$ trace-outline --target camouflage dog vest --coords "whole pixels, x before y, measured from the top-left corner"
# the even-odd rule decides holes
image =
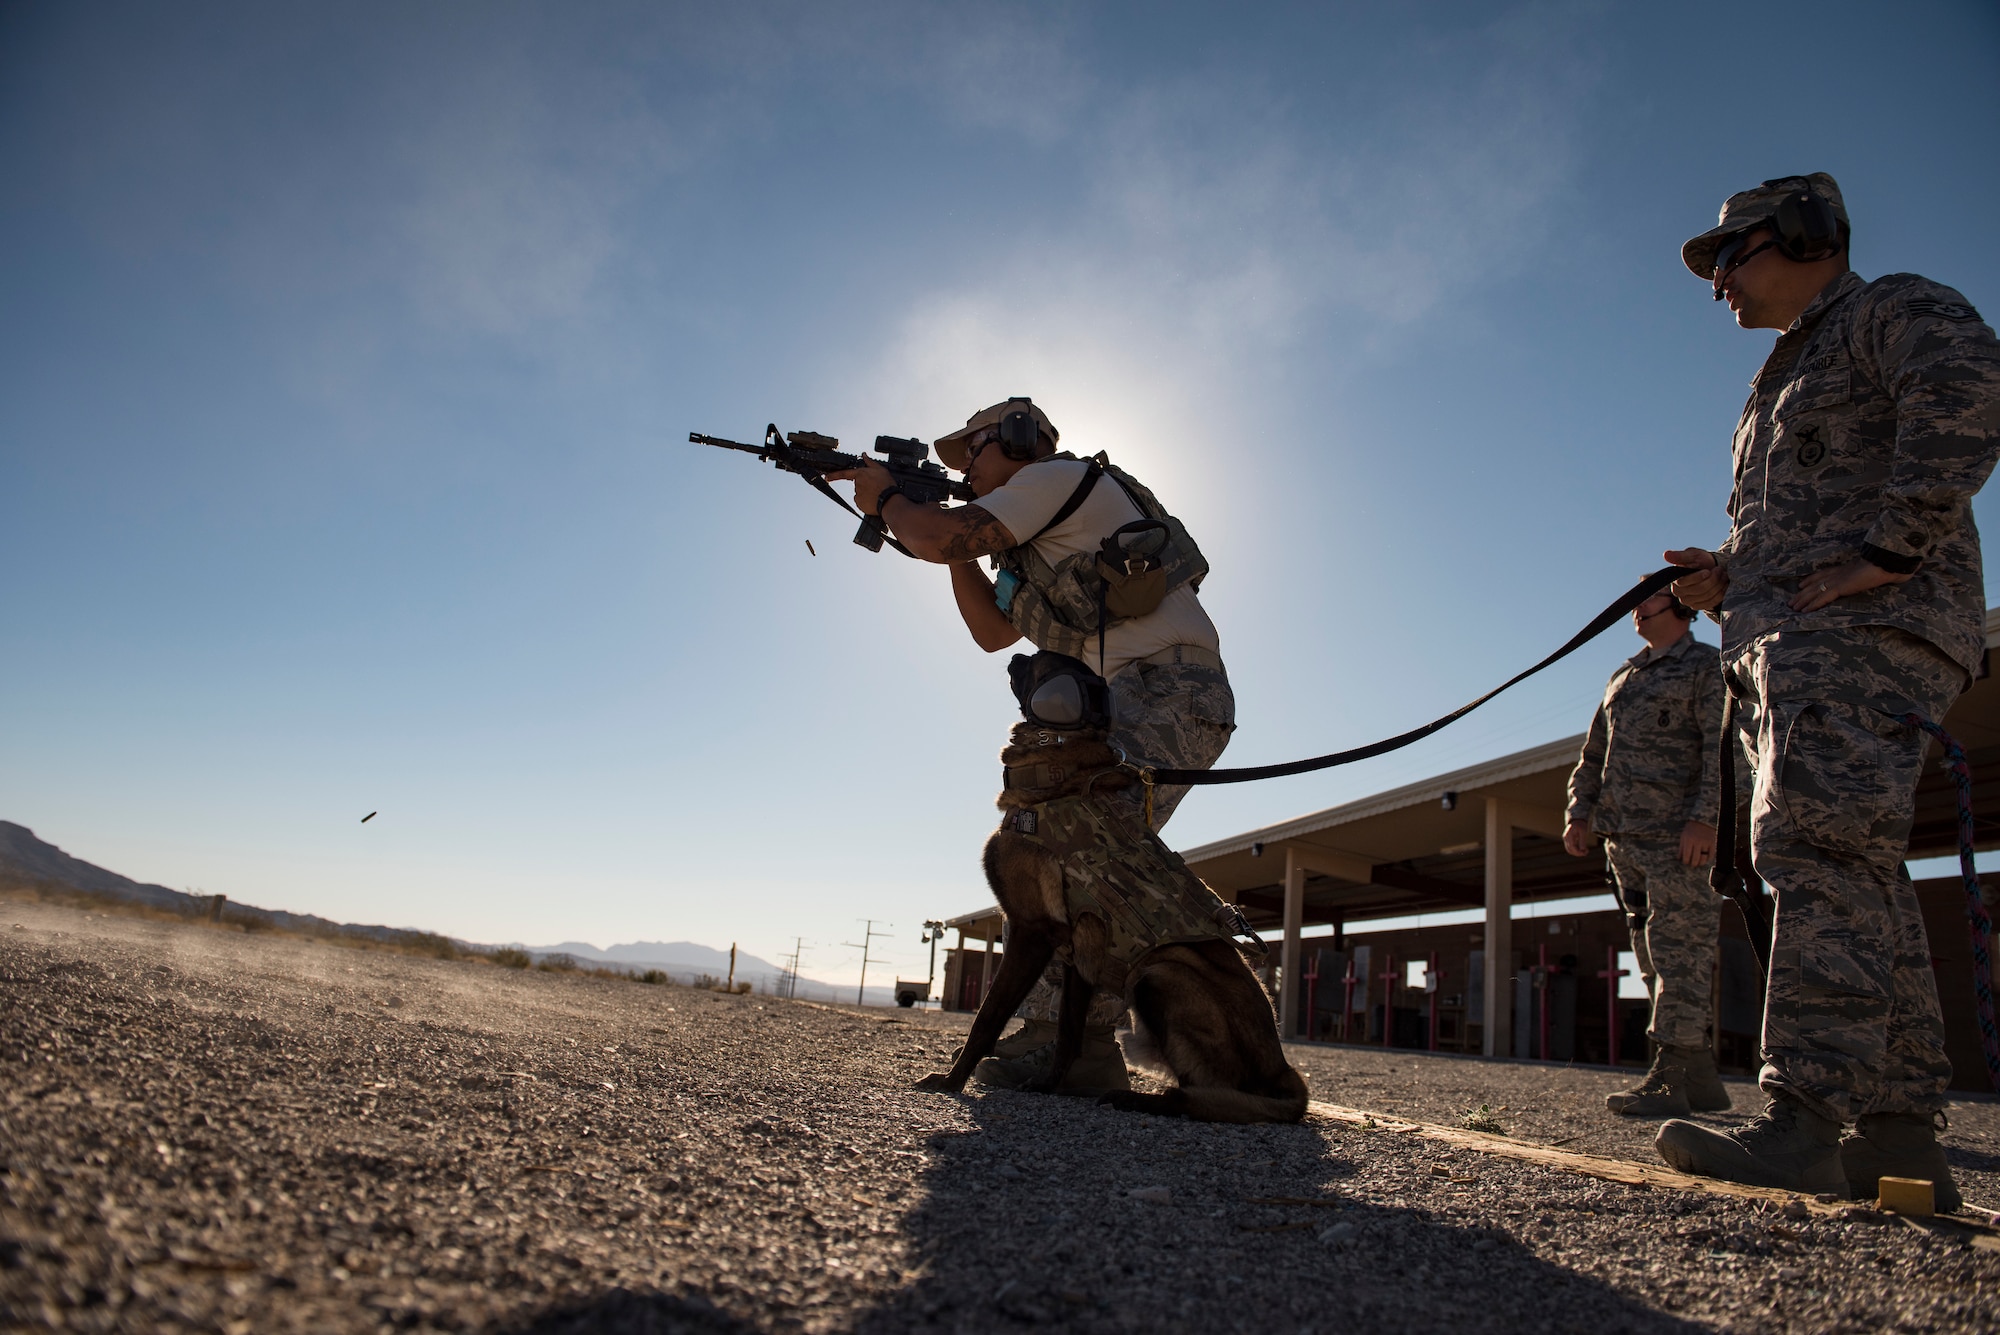
[[[1225,903],[1190,870],[1182,858],[1118,804],[1083,796],[1064,796],[1033,807],[1008,811],[1000,828],[1040,846],[1060,863],[1066,916],[1073,926],[1082,915],[1094,914],[1107,925],[1108,944],[1095,986],[1126,997],[1131,966],[1143,955],[1158,946],[1216,939],[1227,941],[1246,926],[1235,907]],[[1016,767],[1032,772],[1043,765]],[[1075,964],[1067,947],[1063,957]]]

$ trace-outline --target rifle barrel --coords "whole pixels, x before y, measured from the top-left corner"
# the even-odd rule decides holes
[[[689,442],[725,448],[762,455],[768,452],[765,446],[747,444],[700,433],[690,432]]]

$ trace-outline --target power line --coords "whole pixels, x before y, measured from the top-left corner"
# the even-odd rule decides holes
[[[876,931],[873,927],[873,919],[865,920],[864,943],[840,943],[846,946],[862,950],[861,978],[857,990],[857,1006],[864,1004],[866,970],[869,962],[869,950],[872,945],[872,939],[878,936],[886,937],[893,934],[888,931]]]

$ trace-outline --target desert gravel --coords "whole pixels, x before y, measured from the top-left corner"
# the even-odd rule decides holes
[[[1113,1113],[1083,1101],[1005,1093],[954,1098],[913,1093],[911,1082],[947,1060],[963,1017],[839,1008],[376,952],[25,904],[0,904],[0,1327],[152,1331],[999,1331],[1038,1326],[1086,1331],[1994,1330],[2000,1254],[1904,1225],[1787,1218],[1771,1206],[1691,1192],[1637,1189],[1319,1117],[1297,1127],[1226,1128]],[[1593,1111],[1615,1074],[1304,1046],[1293,1049],[1322,1100],[1443,1123],[1484,1102],[1514,1136],[1641,1158],[1647,1131]],[[1955,1109],[1951,1144],[1974,1200],[1994,1199],[1994,1106]]]

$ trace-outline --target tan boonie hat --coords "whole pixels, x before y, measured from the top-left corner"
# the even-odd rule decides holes
[[[1027,396],[1012,398],[980,411],[968,419],[964,428],[937,439],[933,446],[939,460],[952,469],[963,472],[968,465],[968,439],[985,427],[997,425],[1010,413],[1018,410],[1027,412],[1041,431],[1046,433],[1052,441],[1059,441],[1059,434],[1047,417]]]
[[[1818,172],[1808,175],[1777,178],[1765,181],[1758,187],[1731,195],[1722,207],[1718,225],[1686,242],[1681,251],[1684,263],[1696,276],[1713,281],[1717,253],[1730,237],[1774,218],[1780,203],[1803,187],[1826,202],[1843,226],[1849,221],[1838,185],[1828,173]]]

